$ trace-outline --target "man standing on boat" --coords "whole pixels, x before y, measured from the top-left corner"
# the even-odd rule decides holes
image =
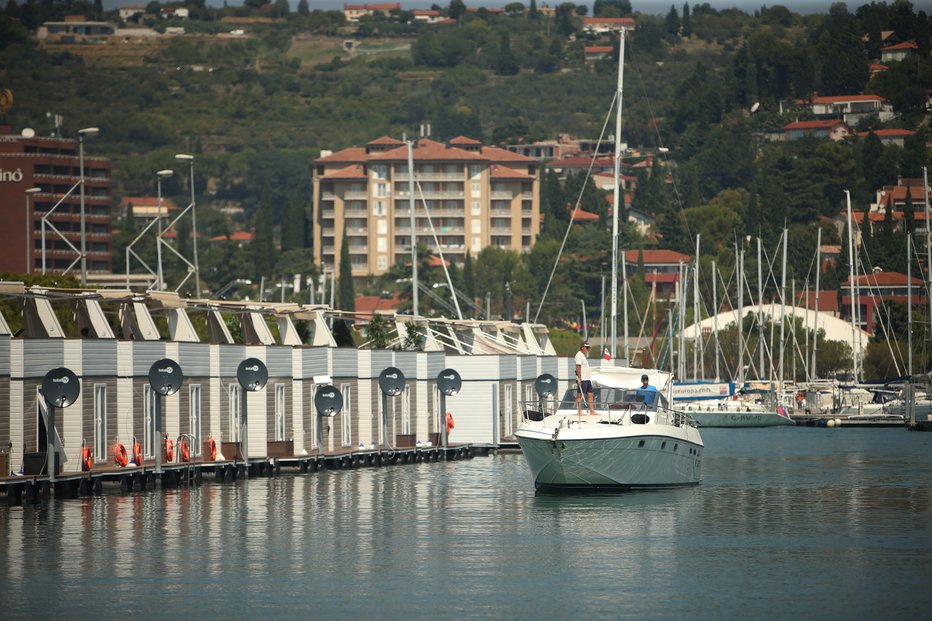
[[[582,396],[585,392],[587,399],[588,407],[590,415],[596,416],[594,408],[594,392],[592,386],[588,360],[589,342],[583,342],[579,350],[575,356],[575,370],[577,381],[578,391],[576,397],[576,403],[579,416],[583,415],[581,406]]]

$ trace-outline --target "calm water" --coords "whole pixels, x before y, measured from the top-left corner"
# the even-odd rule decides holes
[[[37,507],[0,507],[0,620],[38,617],[164,619],[216,618],[419,619],[927,619],[932,602],[932,435],[901,430],[784,428],[759,430],[706,430],[702,485],[695,488],[665,492],[561,496],[536,494],[522,456],[511,454],[463,461],[257,479],[162,492],[111,493],[89,500],[54,501]]]

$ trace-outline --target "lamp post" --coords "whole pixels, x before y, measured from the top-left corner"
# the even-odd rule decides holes
[[[80,174],[80,230],[81,278],[82,287],[87,285],[86,239],[85,185],[84,150],[84,141],[86,137],[96,137],[99,133],[99,129],[95,127],[91,127],[78,130]]]
[[[197,298],[201,297],[197,243],[198,240],[196,222],[195,194],[194,179],[194,156],[189,154],[176,154],[175,159],[180,162],[188,161],[190,166],[189,173],[190,199],[190,206],[192,217],[193,251],[195,282],[195,291]]]
[[[26,238],[25,242],[26,248],[26,274],[31,273],[32,253],[32,247],[33,243],[32,236],[32,215],[30,207],[30,195],[41,192],[43,188],[33,187],[25,190],[26,200],[25,198],[26,216],[26,220],[25,224],[26,232]]]
[[[158,222],[157,251],[157,259],[158,263],[157,270],[157,290],[162,291],[164,287],[161,248],[161,220],[162,216],[161,212],[162,204],[162,180],[169,178],[173,175],[173,170],[169,169],[164,169],[157,172],[157,216]]]

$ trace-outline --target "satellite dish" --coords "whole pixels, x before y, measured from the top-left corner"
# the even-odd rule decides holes
[[[34,129],[32,128],[26,127],[28,128],[24,128],[21,132],[21,135],[26,138],[30,138],[34,137],[36,133]]]
[[[449,396],[457,394],[461,388],[462,384],[462,380],[460,375],[456,370],[447,368],[441,371],[437,378],[437,384],[438,388],[444,395]]]
[[[0,113],[7,113],[12,109],[13,105],[13,94],[11,90],[7,89],[0,89]]]
[[[342,410],[343,402],[342,394],[333,385],[323,385],[318,387],[314,399],[315,408],[320,416],[331,417],[335,416]]]
[[[557,381],[555,377],[550,374],[543,374],[538,376],[535,382],[535,390],[540,398],[544,399],[553,395],[557,389]]]
[[[750,111],[751,113],[755,113],[759,108],[760,106],[760,102],[756,102],[751,106]]]
[[[268,371],[266,365],[261,361],[256,358],[249,358],[242,361],[239,365],[237,371],[237,378],[241,386],[248,391],[257,391],[261,390],[265,387],[268,380]]]
[[[387,396],[396,396],[403,391],[405,383],[405,378],[403,373],[396,367],[388,367],[379,375],[379,386],[382,392]]]
[[[67,407],[74,403],[80,393],[80,384],[76,375],[70,370],[63,367],[59,367],[48,372],[43,379],[41,387],[43,395],[49,406],[61,408]]]
[[[148,376],[150,385],[158,394],[166,396],[171,395],[178,391],[183,383],[184,377],[180,366],[175,361],[165,358],[154,363],[150,368]]]

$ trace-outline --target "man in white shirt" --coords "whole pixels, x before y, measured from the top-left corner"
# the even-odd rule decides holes
[[[577,381],[577,388],[576,403],[579,416],[583,415],[581,406],[582,396],[585,392],[587,399],[589,414],[595,416],[594,405],[594,393],[591,382],[589,365],[587,357],[589,350],[589,342],[584,342],[575,356],[575,370]]]

